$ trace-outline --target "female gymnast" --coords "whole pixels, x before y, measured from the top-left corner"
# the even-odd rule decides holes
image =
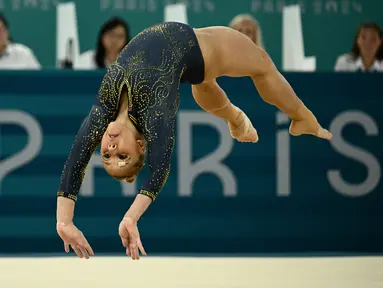
[[[123,49],[115,63],[110,66],[102,82],[96,99],[86,119],[79,130],[63,170],[60,182],[57,204],[57,232],[64,242],[65,251],[69,253],[69,244],[79,257],[87,259],[95,253],[84,236],[73,223],[74,208],[87,165],[97,146],[101,143],[101,155],[105,170],[117,180],[132,182],[144,166],[145,154],[147,150],[150,175],[142,186],[119,226],[119,235],[126,250],[126,254],[135,260],[146,253],[142,244],[137,226],[137,222],[163,187],[170,172],[170,162],[174,144],[174,125],[179,105],[179,86],[181,82],[187,82],[191,84],[194,99],[202,109],[226,121],[232,137],[241,142],[258,142],[258,135],[251,122],[244,112],[231,103],[224,91],[217,85],[216,78],[224,75],[234,77],[250,76],[264,101],[275,106],[291,118],[290,133],[296,136],[303,134],[310,134],[329,141],[332,136],[330,132],[322,128],[313,114],[296,95],[290,85],[278,71],[267,53],[241,33],[227,27],[211,27],[194,29],[182,23],[168,22],[152,26],[139,34]]]

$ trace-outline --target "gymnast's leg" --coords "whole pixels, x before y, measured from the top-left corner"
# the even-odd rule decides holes
[[[330,132],[322,128],[313,114],[303,103],[297,96],[289,84],[277,69],[267,53],[256,45],[247,37],[241,33],[226,27],[209,27],[196,30],[196,34],[200,42],[201,49],[204,55],[207,79],[220,77],[224,75],[234,77],[250,76],[252,78],[257,90],[265,102],[275,106],[290,117],[292,121],[290,128],[290,133],[295,136],[303,134],[309,134],[326,139],[331,139],[332,136]],[[241,139],[248,136],[241,133],[248,133],[247,130],[235,135]],[[216,101],[216,97],[208,97],[206,101]],[[199,90],[196,94],[198,99],[200,94]],[[210,103],[204,104],[205,105],[214,105]],[[233,116],[224,116],[228,118]],[[221,108],[217,104],[217,108]]]
[[[233,138],[234,138],[241,142],[252,142],[254,143],[258,141],[258,135],[247,116],[237,107],[232,104],[223,89],[219,86],[215,80],[211,80],[198,85],[193,85],[192,90],[193,96],[198,105],[207,112],[227,121],[229,126],[230,132]]]

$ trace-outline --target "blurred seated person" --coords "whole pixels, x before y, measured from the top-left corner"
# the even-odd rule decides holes
[[[10,69],[15,70],[21,69],[24,70],[33,70],[40,69],[41,67],[32,50],[26,46],[18,43],[13,43],[10,41],[9,30],[9,26],[5,16],[0,13],[0,70]]]
[[[130,40],[129,29],[128,24],[122,19],[116,17],[111,19],[104,23],[99,32],[96,51],[92,50],[86,52],[80,55],[75,67],[77,69],[86,70],[101,69],[105,69],[116,60],[121,50],[128,44]]]
[[[264,47],[261,27],[260,26],[257,20],[252,16],[248,14],[240,14],[233,18],[229,25],[229,27],[240,32],[245,35],[249,37],[255,44],[264,49]]]
[[[340,72],[383,72],[383,54],[382,35],[382,31],[378,25],[374,23],[367,23],[369,24],[364,24],[359,27],[356,34],[355,39],[351,52],[338,57],[335,67],[335,71]]]

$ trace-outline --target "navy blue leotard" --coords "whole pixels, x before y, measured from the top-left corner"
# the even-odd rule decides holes
[[[150,175],[144,182],[138,193],[146,195],[154,200],[160,192],[166,181],[170,172],[170,162],[175,141],[174,130],[174,125],[179,105],[179,86],[181,82],[188,82],[192,84],[201,84],[204,79],[204,61],[194,30],[187,25],[173,22],[167,22],[150,27],[139,34],[122,50],[118,59],[109,68],[103,79],[95,102],[78,132],[63,170],[58,191],[58,196],[66,197],[76,201],[85,173],[86,168],[93,153],[100,144],[109,123],[115,120],[118,114],[121,92],[125,85],[128,93],[129,115],[138,129],[144,136],[147,146]]]

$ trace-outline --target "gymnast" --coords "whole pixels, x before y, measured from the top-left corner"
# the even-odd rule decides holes
[[[131,206],[127,211],[119,226],[119,235],[128,256],[135,260],[146,254],[140,238],[137,223],[142,215],[156,198],[164,185],[170,172],[170,164],[175,138],[174,126],[179,104],[179,83],[187,82],[192,85],[192,94],[197,104],[204,110],[226,121],[232,137],[238,141],[256,143],[258,139],[258,135],[250,120],[243,111],[231,103],[224,91],[217,85],[216,78],[222,76],[239,77],[248,76],[252,78],[257,90],[265,102],[275,106],[291,118],[289,133],[294,136],[309,134],[329,141],[332,136],[329,131],[321,127],[316,118],[297,96],[289,84],[279,72],[266,52],[241,33],[226,27],[211,27],[194,29],[182,23],[168,22],[152,26],[138,34],[121,52],[116,62],[111,65],[103,79],[98,94],[86,120],[81,125],[63,170],[57,195],[57,232],[63,241],[65,250],[68,254],[71,246],[78,257],[87,259],[95,253],[80,230],[73,224],[74,208],[87,165],[93,153],[99,145],[104,168],[110,176],[120,181],[133,182],[145,163],[145,153],[147,155],[150,172],[149,176],[140,188]]]

